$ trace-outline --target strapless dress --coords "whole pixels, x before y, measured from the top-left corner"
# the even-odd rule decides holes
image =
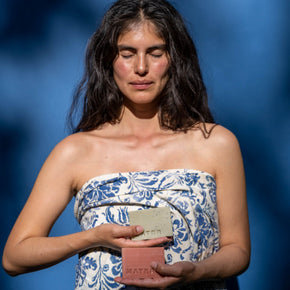
[[[117,173],[103,175],[93,178],[85,183],[75,197],[74,212],[82,230],[87,230],[106,223],[112,223],[122,225],[129,225],[128,211],[161,207],[169,207],[170,209],[174,237],[172,242],[165,246],[165,260],[168,265],[181,261],[200,261],[209,257],[219,249],[219,231],[216,198],[216,184],[213,176],[205,172],[188,169],[169,169],[169,170]],[[140,289],[119,284],[114,281],[115,277],[122,276],[122,260],[120,252],[103,247],[99,247],[80,253],[76,270],[76,278],[75,289]],[[186,289],[225,289],[224,281],[205,281],[191,286]]]

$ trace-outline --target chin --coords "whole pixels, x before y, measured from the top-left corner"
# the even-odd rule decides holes
[[[159,97],[154,96],[142,95],[143,96],[139,96],[125,97],[127,101],[125,102],[132,104],[139,104],[141,105],[157,103],[156,102],[158,98]]]
[[[134,99],[128,99],[127,103],[128,103],[132,105],[142,105],[157,104],[156,100],[158,99],[155,98],[138,98]]]

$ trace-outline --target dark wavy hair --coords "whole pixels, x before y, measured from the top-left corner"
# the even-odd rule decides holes
[[[164,40],[170,60],[170,66],[168,71],[169,79],[160,97],[159,110],[159,119],[161,127],[166,129],[186,131],[198,123],[215,122],[208,106],[207,94],[201,73],[195,46],[187,30],[182,18],[175,8],[168,2],[164,0],[119,0],[114,3],[105,15],[99,27],[92,36],[87,47],[84,76],[75,91],[73,101],[69,115],[70,125],[74,132],[91,130],[97,128],[106,123],[114,124],[120,121],[123,102],[123,97],[113,78],[113,63],[118,53],[117,45],[118,37],[133,25],[148,21],[154,24],[158,35]],[[77,126],[73,126],[74,116],[82,106],[82,115]]]

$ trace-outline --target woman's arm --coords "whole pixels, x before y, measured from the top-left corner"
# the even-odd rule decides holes
[[[217,126],[213,131],[209,139],[209,146],[208,154],[211,154],[211,161],[214,164],[217,187],[217,202],[220,232],[220,250],[210,257],[200,262],[179,262],[172,265],[165,265],[157,263],[152,264],[153,268],[164,277],[159,280],[141,280],[137,281],[118,278],[115,280],[121,283],[143,287],[152,287],[165,288],[174,284],[185,283],[189,283],[200,280],[224,278],[239,274],[247,269],[250,258],[250,239],[246,195],[245,178],[242,158],[238,142],[233,134],[221,126]]]
[[[58,237],[48,237],[50,231],[54,223],[70,201],[76,188],[75,181],[78,173],[76,167],[80,144],[75,144],[74,137],[69,137],[57,145],[46,160],[40,172],[30,195],[11,232],[6,244],[3,255],[2,262],[4,268],[9,275],[16,275],[44,268],[60,262],[86,249],[98,246],[104,246],[117,249],[124,247],[138,247],[151,246],[168,241],[167,237],[148,241],[132,241],[126,238],[140,234],[143,230],[141,227],[135,226],[128,227],[110,224],[103,225],[90,230]]]
[[[220,250],[209,259],[205,260],[201,262],[204,267],[205,271],[204,275],[208,275],[214,277],[227,277],[239,274],[247,269],[250,259],[250,239],[248,215],[246,192],[246,186],[243,162],[238,141],[234,135],[229,131],[222,127],[218,126],[215,135],[215,142],[214,146],[215,158],[213,157],[216,167],[217,199],[220,233]]]

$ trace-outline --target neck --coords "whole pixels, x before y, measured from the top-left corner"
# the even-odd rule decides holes
[[[135,136],[146,137],[161,131],[158,116],[158,107],[153,108],[155,109],[150,108],[146,105],[134,106],[134,108],[129,106],[125,105],[123,111],[120,122],[119,127],[125,134],[131,134]]]

